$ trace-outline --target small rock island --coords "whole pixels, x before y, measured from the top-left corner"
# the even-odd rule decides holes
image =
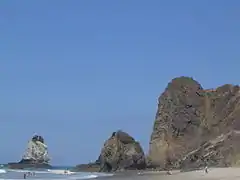
[[[8,168],[16,169],[33,168],[51,168],[50,164],[49,163],[50,160],[48,152],[48,148],[44,141],[44,139],[43,137],[38,135],[35,135],[28,141],[27,148],[24,153],[21,160],[18,162],[8,163]]]

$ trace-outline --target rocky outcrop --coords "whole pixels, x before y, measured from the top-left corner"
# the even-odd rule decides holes
[[[183,159],[189,153],[194,151],[211,140],[216,138],[222,134],[226,134],[233,130],[239,130],[240,126],[240,122],[238,118],[240,117],[240,90],[239,86],[227,85],[222,86],[216,89],[204,90],[200,84],[192,78],[186,77],[180,77],[172,80],[159,98],[159,102],[154,124],[153,131],[151,136],[149,152],[149,161],[151,166],[163,168],[179,168],[180,166],[179,159]],[[219,160],[215,164],[221,164],[224,160]],[[219,146],[224,146],[224,148],[230,148],[223,143]],[[209,151],[206,148],[205,151]]]
[[[29,141],[27,145],[27,149],[25,151],[21,160],[17,163],[10,163],[8,164],[10,168],[27,168],[31,167],[40,168],[48,168],[50,167],[49,162],[50,160],[48,152],[48,148],[46,144],[45,145],[44,140],[42,136],[35,135]]]
[[[91,163],[86,165],[78,165],[76,169],[74,170],[83,171],[92,171],[109,172],[125,170],[139,169],[143,169],[146,167],[145,158],[143,150],[140,145],[139,142],[135,141],[133,137],[132,137],[128,134],[122,131],[116,131],[118,132],[113,132],[110,138],[105,142],[98,159],[95,163]]]
[[[118,131],[113,133],[111,137],[106,141],[100,155],[100,159],[101,171],[113,171],[125,169],[141,169],[145,168],[145,158],[143,150],[140,145],[139,142],[135,141],[131,136],[126,133],[121,131]]]
[[[236,131],[234,130],[227,133],[223,134],[222,134],[211,140],[203,144],[198,148],[193,151],[190,152],[180,160],[179,164],[181,169],[184,171],[186,170],[186,171],[198,169],[205,166],[224,167],[234,166],[240,164],[240,146],[239,142],[240,138],[240,131]]]
[[[84,164],[80,164],[73,168],[71,171],[75,171],[88,172],[99,172],[100,170],[100,164],[96,162],[92,162],[94,163]]]

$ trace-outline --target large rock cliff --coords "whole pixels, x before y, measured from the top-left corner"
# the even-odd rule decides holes
[[[9,163],[10,168],[22,168],[37,167],[41,168],[42,167],[50,167],[49,162],[50,160],[48,152],[48,148],[44,141],[44,139],[42,136],[34,135],[28,142],[27,147],[23,155],[21,160],[17,163]]]
[[[223,148],[225,152],[231,152],[227,150],[231,147],[227,146],[231,141],[228,135],[229,133],[240,129],[240,90],[239,86],[228,85],[224,85],[215,89],[207,90],[203,89],[199,83],[193,79],[188,77],[179,77],[172,80],[168,85],[165,90],[159,98],[159,102],[150,143],[149,154],[149,162],[151,166],[156,166],[162,168],[177,168],[185,166],[188,158],[186,156],[190,157],[189,153],[200,152],[196,149],[202,147],[201,152],[206,152],[201,155],[196,155],[195,158],[191,158],[191,162],[197,161],[201,160],[211,162],[211,157],[205,159],[203,154],[211,153],[208,145],[216,141],[221,135],[226,138],[220,143],[215,144],[218,148],[215,147],[215,154],[221,154]],[[215,159],[214,165],[220,165],[227,157],[219,156],[218,160]],[[224,164],[233,165],[235,161],[232,161]],[[235,150],[235,155],[240,153],[236,147]],[[234,136],[235,140],[239,136]],[[201,163],[197,166],[201,167]]]

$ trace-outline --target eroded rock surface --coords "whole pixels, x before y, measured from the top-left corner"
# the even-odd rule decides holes
[[[222,86],[216,89],[208,90],[204,90],[200,84],[192,78],[186,77],[180,77],[172,80],[159,98],[158,108],[154,124],[153,132],[151,136],[149,155],[150,163],[153,166],[164,168],[180,168],[179,160],[185,157],[189,153],[199,148],[203,144],[215,138],[232,130],[239,130],[240,126],[240,90],[239,86],[227,85]],[[225,146],[224,142],[221,146]]]
[[[240,131],[237,131],[233,130],[227,133],[223,134],[222,134],[211,140],[203,144],[198,148],[193,151],[189,152],[185,157],[181,159],[179,163],[180,165],[180,169],[188,171],[189,170],[193,170],[198,169],[205,166],[224,167],[226,167],[240,165],[240,143],[239,145],[240,137]]]

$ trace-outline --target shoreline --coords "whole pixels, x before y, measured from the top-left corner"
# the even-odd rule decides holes
[[[207,173],[206,174],[204,170],[199,170],[184,172],[179,171],[181,170],[173,170],[171,175],[167,175],[167,171],[143,171],[139,173],[137,171],[133,172],[124,172],[114,173],[114,175],[113,176],[99,177],[96,179],[102,179],[127,180],[135,180],[133,179],[140,180],[160,180],[158,179],[165,180],[239,180],[240,178],[240,168],[238,167],[233,167],[219,168],[215,167],[217,168],[209,168],[209,172]]]
[[[183,172],[179,170],[172,170],[170,175],[166,173],[169,171],[159,170],[131,170],[113,173],[99,173],[103,175],[99,175],[96,179],[111,180],[159,180],[239,180],[240,178],[240,167],[210,167],[208,173],[206,173],[204,169],[185,172]],[[88,174],[92,175],[90,174],[96,174],[96,175],[100,172],[93,172]]]

